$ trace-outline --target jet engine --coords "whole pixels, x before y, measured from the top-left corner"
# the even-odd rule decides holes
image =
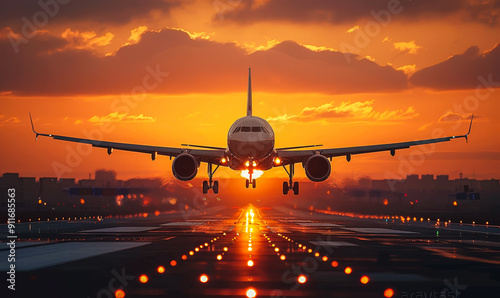
[[[320,182],[326,180],[329,176],[331,172],[331,164],[329,160],[325,156],[317,154],[308,158],[304,165],[306,176],[312,181],[316,182]]]
[[[179,180],[183,181],[187,181],[191,180],[196,176],[199,164],[197,160],[191,154],[187,153],[183,153],[174,158],[172,165],[172,171],[174,176]]]

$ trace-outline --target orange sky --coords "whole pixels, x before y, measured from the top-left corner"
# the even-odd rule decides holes
[[[0,10],[0,133],[3,140],[0,153],[0,172],[19,172],[24,176],[55,176],[83,178],[98,168],[115,169],[121,179],[142,176],[171,176],[171,162],[163,156],[152,162],[148,155],[116,151],[109,157],[104,150],[42,138],[35,143],[29,124],[28,112],[33,113],[35,126],[40,132],[82,137],[102,136],[104,140],[178,147],[182,142],[225,147],[227,131],[233,121],[245,114],[247,67],[253,67],[254,114],[269,120],[275,131],[277,147],[316,144],[337,147],[404,141],[465,133],[471,113],[476,116],[469,144],[461,140],[437,145],[429,155],[418,148],[398,151],[396,157],[381,152],[356,157],[348,164],[343,158],[333,159],[332,178],[369,175],[375,178],[404,177],[408,174],[449,174],[453,179],[463,172],[466,176],[484,179],[500,177],[500,142],[496,134],[500,127],[498,116],[500,93],[500,47],[498,43],[500,1],[371,1],[363,7],[356,1],[192,1],[71,1],[43,8],[35,1],[16,1]],[[273,169],[263,177],[287,177],[282,169]],[[110,122],[112,129],[102,131],[101,121]],[[198,175],[206,175],[203,166]],[[228,172],[220,175],[239,176]]]

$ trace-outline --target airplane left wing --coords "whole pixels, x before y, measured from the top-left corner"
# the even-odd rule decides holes
[[[320,154],[328,158],[340,156],[346,156],[347,161],[351,161],[351,156],[357,154],[361,154],[374,152],[389,151],[394,156],[396,150],[409,148],[414,146],[444,142],[460,138],[465,138],[467,142],[471,129],[473,116],[472,115],[468,133],[464,135],[454,136],[405,142],[384,144],[352,147],[336,148],[312,150],[277,150],[278,157],[283,161],[281,165],[285,165],[293,163],[304,162],[306,159],[315,154]]]
[[[224,156],[224,149],[220,148],[207,150],[198,149],[180,148],[170,147],[154,146],[113,142],[90,139],[78,138],[58,135],[39,133],[35,131],[30,113],[30,118],[32,129],[38,139],[38,136],[50,137],[56,140],[59,140],[72,142],[89,144],[95,147],[107,149],[108,154],[111,154],[115,149],[120,150],[136,152],[150,154],[152,159],[155,160],[157,155],[163,155],[173,157],[175,157],[185,152],[194,156],[198,161],[202,162],[211,163],[215,165],[222,165],[221,160]]]

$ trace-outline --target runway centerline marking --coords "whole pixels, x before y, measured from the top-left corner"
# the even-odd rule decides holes
[[[419,234],[418,232],[406,231],[402,230],[398,230],[382,228],[344,228],[344,230],[348,230],[350,231],[363,233],[378,234]]]

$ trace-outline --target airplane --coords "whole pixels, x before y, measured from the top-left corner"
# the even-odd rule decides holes
[[[175,178],[182,181],[192,180],[197,174],[200,163],[207,163],[208,181],[204,180],[202,186],[204,195],[211,189],[215,195],[219,192],[219,182],[213,179],[215,173],[220,166],[227,167],[233,170],[242,171],[247,175],[246,188],[256,187],[256,175],[275,167],[283,167],[290,179],[283,182],[283,194],[287,195],[291,191],[297,196],[299,192],[299,182],[293,181],[295,164],[301,163],[305,171],[307,178],[314,182],[325,181],[331,174],[331,161],[333,157],[344,156],[349,163],[354,155],[375,152],[388,151],[394,157],[396,150],[405,149],[415,146],[434,143],[446,142],[453,139],[464,138],[468,143],[468,137],[471,131],[473,116],[472,116],[467,134],[463,135],[405,142],[352,147],[317,149],[323,145],[311,145],[281,148],[275,148],[275,135],[271,126],[266,120],[253,115],[252,102],[251,69],[249,69],[247,103],[247,115],[236,120],[227,133],[227,148],[187,144],[181,144],[182,148],[153,146],[103,141],[99,140],[70,137],[36,132],[29,113],[32,128],[37,140],[38,136],[50,137],[56,140],[90,144],[94,147],[106,148],[109,155],[116,149],[150,154],[153,161],[160,155],[174,157],[172,164],[172,171]]]

